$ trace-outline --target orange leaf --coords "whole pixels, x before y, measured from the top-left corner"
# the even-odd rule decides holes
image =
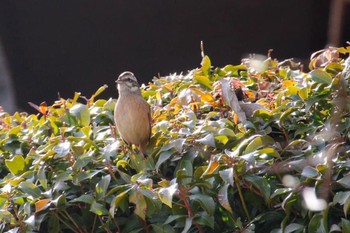
[[[253,91],[249,90],[247,91],[245,91],[245,95],[249,98],[249,100],[253,102],[254,100],[255,102],[255,93]]]
[[[218,167],[220,165],[218,161],[214,160],[211,160],[209,163],[209,164],[207,168],[202,175],[202,177],[206,175],[209,175],[213,173]]]
[[[42,102],[39,107],[38,105],[37,105],[31,102],[28,102],[29,105],[45,116],[47,115],[47,112],[48,108],[46,102]]]
[[[50,205],[50,199],[44,199],[37,201],[35,204],[35,211],[36,213],[45,209]]]
[[[238,120],[238,114],[236,113],[234,113],[233,117],[233,121],[235,124],[239,124],[238,123],[239,118]]]

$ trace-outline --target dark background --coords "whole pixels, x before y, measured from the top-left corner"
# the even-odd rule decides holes
[[[223,66],[227,64],[239,64],[242,57],[249,53],[267,54],[268,49],[274,49],[273,56],[281,60],[292,57],[307,61],[311,53],[326,46],[329,6],[330,0],[291,0],[287,1],[275,0],[230,0],[216,1],[202,0],[194,1],[162,0],[136,1],[132,0],[100,1],[87,0],[83,1],[36,1],[28,0],[22,1],[2,0],[0,8],[0,34],[10,67],[17,95],[18,106],[23,110],[34,111],[26,102],[30,101],[38,104],[44,101],[51,105],[59,93],[64,98],[71,98],[76,90],[89,97],[103,84],[110,86],[102,96],[103,98],[116,97],[114,82],[118,75],[125,70],[133,71],[140,82],[150,81],[154,76],[186,71],[198,67],[201,61],[200,48],[200,41],[203,40],[206,54],[210,57],[214,66]]]

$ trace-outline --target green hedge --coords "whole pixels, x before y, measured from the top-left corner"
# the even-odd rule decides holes
[[[344,60],[350,51],[348,47],[326,49],[313,54],[309,67],[311,72],[304,72],[305,68],[291,60],[280,62],[270,57],[262,60],[256,56],[244,59],[241,65],[228,65],[222,68],[213,68],[209,57],[203,56],[201,67],[185,73],[156,78],[146,86],[142,86],[142,93],[151,105],[153,124],[151,141],[145,158],[134,148],[127,147],[115,132],[113,117],[115,99],[104,100],[96,98],[107,86],[101,87],[90,99],[84,98],[78,92],[70,99],[59,99],[52,106],[30,104],[38,110],[39,114],[17,113],[10,115],[5,112],[0,112],[0,232],[156,232],[285,232],[350,232],[349,210],[350,206],[350,164],[349,156],[350,102],[349,89],[350,59]],[[230,97],[236,97],[233,93],[244,102],[229,102]],[[238,103],[243,110],[243,115],[235,110]],[[230,91],[224,84],[229,83]]]

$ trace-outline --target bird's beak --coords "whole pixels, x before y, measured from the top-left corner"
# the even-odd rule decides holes
[[[114,82],[117,84],[121,83],[121,79],[120,81],[119,79]]]

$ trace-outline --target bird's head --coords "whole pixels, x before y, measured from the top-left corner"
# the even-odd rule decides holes
[[[116,81],[118,92],[119,90],[119,94],[128,93],[140,93],[139,85],[137,80],[133,73],[128,71],[124,71],[126,72],[121,73]]]

